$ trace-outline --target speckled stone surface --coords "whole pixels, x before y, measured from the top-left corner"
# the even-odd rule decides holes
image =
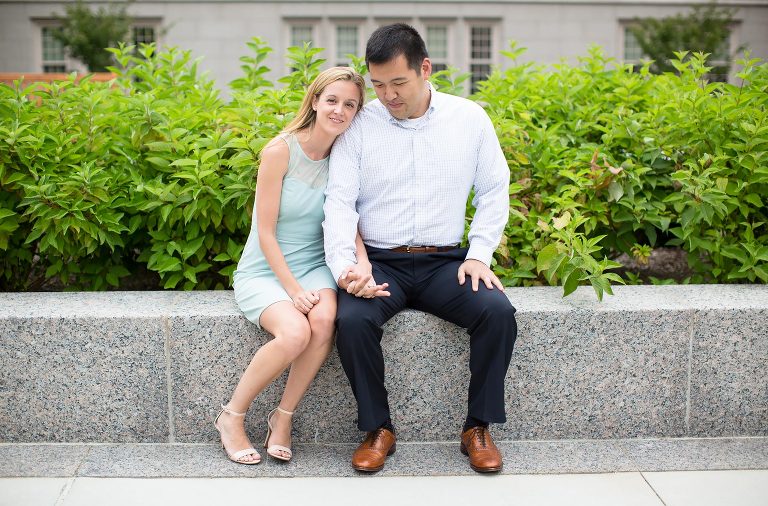
[[[85,316],[78,318],[23,318],[6,316],[0,319],[0,441],[39,442],[47,441],[66,442],[108,441],[131,442],[167,442],[169,429],[164,345],[165,337],[161,321],[156,318],[96,318]]]
[[[599,304],[591,288],[582,287],[565,299],[559,287],[515,288],[506,291],[518,311],[519,335],[507,380],[507,423],[494,427],[495,437],[511,440],[618,438],[735,435],[765,435],[768,425],[767,327],[768,285],[714,285],[706,286],[619,286]],[[0,441],[213,442],[218,438],[212,424],[219,403],[227,399],[253,354],[269,337],[243,318],[229,290],[208,292],[1,293],[0,305]],[[420,312],[404,310],[386,325],[383,341],[393,419],[401,442],[456,440],[465,414],[468,380],[468,337],[464,330]],[[334,350],[295,415],[294,441],[300,443],[356,443],[361,437],[355,425],[356,407]],[[266,413],[279,401],[285,374],[256,399],[246,423],[255,444],[263,441]]]
[[[690,312],[670,309],[631,313],[615,311],[526,312],[519,315],[519,338],[507,380],[508,420],[503,429],[503,437],[509,439],[616,438],[646,436],[681,436],[685,434],[686,389],[688,354],[687,350]]]
[[[707,310],[697,314],[692,345],[690,435],[698,436],[768,435],[768,307],[761,310],[729,309],[719,311]]]
[[[38,476],[121,477],[255,477],[328,476],[415,476],[474,475],[466,457],[460,453],[458,441],[426,443],[398,443],[396,454],[388,458],[384,469],[374,475],[356,472],[349,466],[354,444],[298,444],[294,446],[294,459],[287,464],[264,456],[261,464],[249,466],[239,465],[227,460],[220,448],[213,444],[113,444],[78,445],[64,444],[0,444],[0,477]],[[674,470],[768,469],[768,438],[711,439],[702,439],[539,441],[499,441],[498,445],[504,457],[503,474],[593,473]]]
[[[617,442],[638,469],[646,471],[710,470],[723,469],[768,469],[768,438],[709,438],[702,439],[622,440]]]
[[[523,441],[503,442],[499,443],[503,451],[505,472],[520,474],[577,473],[620,472],[637,470],[635,463],[628,457],[617,440],[581,440],[579,441]]]
[[[222,402],[226,403],[257,348],[268,341],[268,335],[242,317],[205,318],[201,317],[186,318],[174,317],[169,320],[173,338],[171,347],[173,359],[171,366],[173,393],[175,440],[179,442],[209,442],[218,440],[218,434],[212,424]],[[298,442],[351,442],[357,438],[357,432],[351,423],[355,412],[351,391],[334,349],[325,366],[320,371],[294,416],[294,440]],[[267,427],[266,418],[270,410],[277,406],[287,377],[286,372],[255,399],[246,419],[246,427],[255,444],[263,443]]]
[[[38,444],[28,443],[24,444],[2,443],[0,447],[0,477],[68,477],[75,476],[92,447],[86,444]]]

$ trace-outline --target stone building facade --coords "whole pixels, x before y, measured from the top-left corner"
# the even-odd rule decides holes
[[[363,55],[366,38],[378,25],[399,21],[410,23],[423,34],[435,67],[455,66],[479,79],[494,65],[505,66],[510,62],[499,53],[514,39],[527,50],[521,60],[551,63],[564,59],[572,63],[593,44],[602,45],[607,55],[623,61],[636,62],[643,55],[627,28],[636,18],[668,16],[687,11],[692,3],[667,0],[515,0],[499,1],[477,0],[407,1],[389,0],[348,1],[171,0],[157,1],[136,0],[128,7],[133,19],[132,39],[137,42],[152,41],[191,50],[194,56],[202,57],[201,69],[208,71],[221,88],[240,74],[238,58],[249,53],[245,44],[253,35],[265,39],[274,50],[265,64],[273,70],[268,77],[275,79],[288,71],[285,55],[289,46],[311,40],[315,46],[326,48],[322,56],[331,64],[348,63],[348,53]],[[52,13],[62,13],[65,2],[41,0],[24,1],[0,0],[0,72],[56,72],[82,69],[82,65],[68,57],[50,34],[56,23]],[[768,59],[768,0],[720,0],[738,9],[727,50],[734,51],[744,44],[757,57]],[[95,7],[104,3],[87,2]]]

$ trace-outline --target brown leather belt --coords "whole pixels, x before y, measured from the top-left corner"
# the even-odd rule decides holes
[[[408,253],[432,253],[450,251],[458,248],[457,244],[450,246],[399,246],[389,250],[395,252]]]

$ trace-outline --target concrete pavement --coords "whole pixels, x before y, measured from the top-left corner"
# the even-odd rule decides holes
[[[768,506],[768,470],[645,472],[531,475],[398,477],[356,478],[352,477],[296,478],[6,478],[0,479],[0,506],[126,506],[130,505],[153,506],[182,504],[186,506],[208,506],[214,504],[302,504],[344,506],[403,506],[484,504],[488,505],[655,506]]]

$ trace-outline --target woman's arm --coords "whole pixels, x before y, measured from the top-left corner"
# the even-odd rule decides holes
[[[279,212],[283,178],[287,172],[289,157],[289,149],[286,143],[281,140],[274,140],[263,150],[257,178],[256,199],[256,207],[257,229],[260,247],[270,267],[287,293],[293,301],[296,308],[306,314],[319,299],[316,293],[304,290],[290,270],[276,238],[276,229]]]

